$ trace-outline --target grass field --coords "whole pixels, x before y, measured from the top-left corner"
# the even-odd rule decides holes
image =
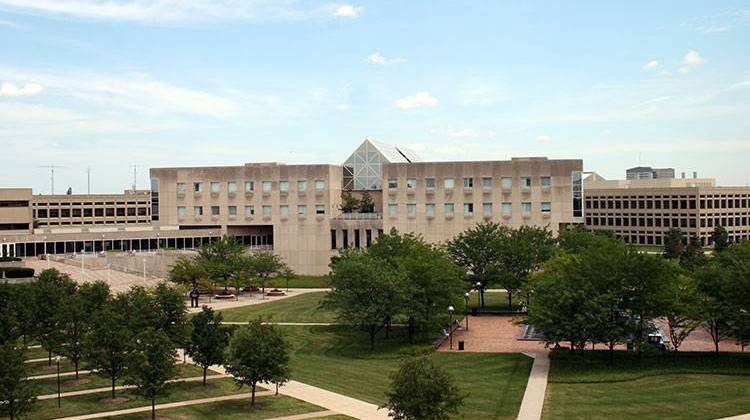
[[[335,317],[334,313],[319,308],[320,301],[327,292],[312,292],[276,301],[260,304],[222,310],[221,311],[225,321],[236,322],[250,321],[260,316],[269,321],[278,322],[335,322]]]
[[[292,398],[280,395],[278,396],[260,397],[256,398],[256,406],[251,408],[248,400],[233,400],[210,404],[205,404],[165,410],[157,410],[157,417],[164,418],[187,420],[211,418],[235,420],[244,419],[263,419],[322,411],[326,409]],[[138,420],[150,417],[150,413],[138,413],[140,414],[112,417],[110,418],[119,420]]]
[[[606,352],[588,352],[584,361],[567,354],[553,355],[544,413],[544,419],[564,419],[585,418],[614,420],[621,419],[707,419],[731,416],[750,412],[750,355],[723,355],[719,359],[707,354],[682,354],[675,365],[669,355],[648,356],[639,361],[636,355],[619,352],[614,366],[608,366]]]
[[[330,276],[311,276],[299,275],[288,280],[288,288],[330,288]],[[270,279],[267,284],[267,287],[274,287],[282,289],[287,287],[287,279]]]
[[[401,360],[410,348],[403,333],[394,331],[391,339],[378,338],[376,350],[370,351],[367,335],[343,326],[322,327],[282,327],[294,349],[291,365],[293,379],[376,404],[382,404],[385,400],[385,393],[390,383],[389,375],[397,369]],[[516,417],[525,388],[532,360],[520,354],[481,354],[473,353],[456,354],[434,353],[430,355],[436,363],[449,371],[467,396],[460,418],[476,418],[510,419]]]

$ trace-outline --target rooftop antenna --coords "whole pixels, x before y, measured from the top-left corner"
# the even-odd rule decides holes
[[[86,169],[87,175],[87,194],[90,195],[91,193],[91,168],[89,165]]]
[[[642,154],[640,151],[638,154],[638,166],[641,166],[642,162],[641,156],[642,158]]]
[[[137,164],[136,166],[135,164],[130,166],[133,168],[133,180],[132,191],[134,192],[136,191],[137,183]]]
[[[50,194],[54,196],[55,175],[55,169],[58,168],[64,168],[64,166],[61,166],[52,164],[50,165],[42,165],[38,167],[42,168],[46,168],[50,169],[50,175],[51,187]]]

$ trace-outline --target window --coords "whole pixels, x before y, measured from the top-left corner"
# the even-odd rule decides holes
[[[522,212],[525,213],[531,213],[532,209],[532,206],[530,202],[522,202],[521,204]]]
[[[269,205],[263,205],[262,208],[262,213],[263,217],[271,217],[272,213],[272,207]]]
[[[488,202],[489,203],[483,203],[482,208],[483,206],[483,214],[486,215],[491,215],[492,213],[493,208],[492,203]]]
[[[325,188],[325,180],[316,180],[315,183],[315,190],[319,192],[322,192]]]
[[[219,193],[220,191],[220,186],[221,186],[220,182],[211,182],[210,185],[212,194],[213,193]]]
[[[228,206],[228,215],[231,217],[236,217],[237,215],[237,206]]]
[[[502,177],[501,180],[501,187],[505,189],[509,189],[512,188],[512,178],[510,177]]]
[[[436,181],[435,178],[426,178],[425,181],[425,187],[428,189],[434,189],[436,185]]]
[[[307,189],[307,181],[305,180],[298,180],[297,183],[297,188],[298,192],[305,192]]]
[[[245,192],[250,193],[252,193],[254,190],[254,181],[246,181],[245,184]]]
[[[463,207],[464,211],[464,216],[472,216],[474,211],[473,203],[464,203]]]
[[[228,193],[236,193],[237,191],[237,185],[236,181],[229,181],[227,184],[227,189]]]
[[[551,202],[542,202],[541,205],[541,211],[544,212],[551,212]]]
[[[246,205],[245,208],[245,216],[248,217],[252,216],[255,214],[254,211],[254,206],[252,205]]]
[[[186,212],[186,207],[182,206],[178,207],[177,208],[177,214],[179,218],[183,218],[186,217],[187,211]]]
[[[194,209],[194,216],[197,217],[201,217],[203,214],[203,207],[201,206],[195,206]]]
[[[407,215],[410,217],[415,217],[416,215],[416,204],[414,203],[407,203]]]
[[[444,211],[446,216],[453,216],[454,212],[454,203],[445,203],[444,206]]]
[[[287,181],[280,181],[279,184],[279,190],[282,192],[288,192],[289,190],[289,182]]]
[[[406,182],[407,189],[415,189],[416,187],[416,179],[414,178],[408,178]]]
[[[307,213],[307,206],[305,205],[298,205],[297,208],[297,214],[301,216],[305,216]]]
[[[492,186],[492,178],[490,177],[483,177],[482,180],[482,187],[485,188],[491,188]]]
[[[531,186],[531,178],[529,177],[521,177],[520,180],[522,189],[523,188],[530,188]]]
[[[388,215],[391,217],[395,217],[397,214],[397,204],[393,203],[389,203],[388,206]]]
[[[219,216],[220,214],[220,207],[218,206],[211,206],[211,215],[214,216]]]
[[[317,215],[321,215],[325,214],[325,205],[321,204],[316,204],[315,208],[316,212]]]
[[[281,217],[288,217],[289,215],[289,205],[285,204],[281,204],[283,205],[280,205],[280,213]]]
[[[337,239],[336,230],[332,229],[330,232],[331,236],[331,249],[337,249]]]
[[[453,189],[454,187],[454,179],[452,178],[445,178],[444,181],[444,188],[447,189]]]
[[[202,192],[202,183],[200,182],[194,182],[193,184],[193,188],[194,192],[198,193]]]
[[[262,181],[262,191],[265,193],[271,192],[272,190],[272,181]]]
[[[389,189],[393,189],[397,188],[398,185],[397,180],[396,178],[389,178],[387,182],[388,186]]]
[[[178,182],[176,187],[177,189],[177,193],[182,194],[184,194],[186,191],[186,184],[183,182]]]
[[[548,176],[544,176],[540,178],[540,186],[543,187],[550,187],[551,185],[551,177]]]
[[[511,215],[512,213],[512,203],[508,202],[503,202],[502,205],[502,213],[505,215]]]
[[[464,177],[463,180],[463,184],[464,188],[473,188],[473,178],[468,177]]]
[[[435,204],[433,203],[428,203],[426,204],[425,205],[425,211],[427,216],[430,217],[434,217],[435,215]]]

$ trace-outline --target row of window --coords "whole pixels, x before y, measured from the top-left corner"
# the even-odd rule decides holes
[[[223,182],[213,181],[209,183],[211,193],[221,193]],[[226,184],[226,191],[229,193],[238,193],[238,181],[228,181]],[[314,181],[314,187],[316,192],[321,192],[325,190],[327,181],[320,179]],[[308,189],[308,180],[298,180],[296,184],[298,192],[306,192]],[[247,194],[255,192],[255,181],[244,181],[244,190]],[[273,181],[261,181],[262,192],[267,193],[273,191]],[[278,181],[278,187],[280,192],[288,192],[290,189],[290,181]],[[177,193],[182,194],[187,193],[187,184],[184,182],[177,182]],[[203,182],[193,182],[193,193],[199,193],[203,192]]]
[[[296,207],[297,215],[305,217],[308,213],[308,205],[301,204]],[[255,215],[255,205],[246,205],[244,208],[244,217],[251,217]],[[262,217],[270,217],[272,214],[272,205],[263,205],[261,207]],[[281,217],[288,217],[290,213],[289,205],[283,204],[278,207]],[[227,215],[231,217],[237,217],[238,213],[238,206],[231,205],[227,207]],[[314,208],[315,215],[325,215],[325,204],[316,204]],[[193,206],[193,215],[197,218],[204,215],[204,210],[203,206]],[[187,216],[187,207],[179,206],[177,209],[178,218],[183,219]],[[221,206],[210,206],[210,212],[211,216],[221,216]]]
[[[89,206],[93,205],[97,206],[108,205],[112,206],[113,205],[121,206],[130,205],[147,205],[150,203],[147,201],[109,201],[107,202],[36,202],[33,204],[35,207],[39,207],[72,206]]]
[[[675,218],[659,217],[655,218],[645,217],[586,217],[585,224],[588,226],[643,227],[670,228],[696,228],[699,223],[701,228],[719,226],[729,227],[740,226],[746,226],[750,220],[748,217],[699,218],[700,222],[695,218]]]
[[[33,214],[34,218],[43,219],[49,218],[90,217],[107,217],[144,216],[148,216],[149,207],[130,207],[126,208],[120,207],[115,208],[77,208],[45,209],[34,209]]]
[[[501,205],[501,214],[508,216],[512,215],[513,207],[513,203],[504,201]],[[434,217],[436,212],[436,203],[425,203],[425,214],[429,217]],[[445,216],[452,216],[455,212],[455,203],[444,203],[443,208]],[[464,216],[473,216],[474,212],[474,203],[463,203],[463,212]],[[412,217],[416,216],[417,210],[417,203],[406,203],[406,209],[407,215]],[[387,207],[389,217],[396,217],[398,214],[398,203],[389,203]],[[491,215],[493,212],[493,202],[482,203],[482,211],[484,215]],[[532,202],[521,202],[521,210],[523,214],[530,214],[532,211]],[[547,213],[551,212],[552,208],[551,202],[541,202],[539,208],[542,213]]]
[[[502,188],[509,189],[513,186],[513,177],[500,177],[500,185]],[[532,177],[519,177],[519,185],[523,188],[530,188],[532,185]],[[453,189],[455,186],[455,179],[451,177],[443,178],[443,189]],[[493,188],[493,177],[481,177],[481,188]],[[434,189],[436,186],[436,178],[424,178],[424,184],[426,189]],[[463,188],[473,188],[474,184],[475,178],[471,177],[463,177]],[[551,187],[551,177],[543,175],[540,179],[540,187]],[[406,189],[416,189],[417,183],[417,178],[406,178]],[[387,185],[389,189],[394,189],[398,188],[398,178],[388,178]]]
[[[593,199],[589,198],[586,201],[586,209],[599,209],[597,208],[615,209],[696,209],[697,201],[695,198],[689,199],[626,199]],[[711,199],[707,200],[703,199],[699,200],[701,209],[717,209],[740,208],[747,208],[749,203],[748,199],[741,199]]]
[[[365,247],[369,248],[372,244],[376,233],[378,237],[383,234],[383,229],[378,229],[375,233],[375,229],[353,229],[352,233],[353,241],[351,245],[355,248],[362,248],[363,242]],[[341,248],[348,249],[350,245],[349,236],[349,230],[344,229],[340,231],[341,233]],[[330,230],[331,238],[331,250],[339,249],[338,240],[339,235],[335,229]]]

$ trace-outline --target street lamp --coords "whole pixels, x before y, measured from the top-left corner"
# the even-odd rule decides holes
[[[477,293],[477,312],[479,312],[481,307],[480,298],[481,300],[481,289],[482,285],[481,282],[477,282],[476,285]]]
[[[452,351],[453,347],[453,318],[452,318],[454,310],[454,308],[452,305],[448,307],[449,317],[450,322],[449,323],[449,336],[450,348]]]
[[[466,331],[470,330],[469,329],[469,310],[468,306],[469,298],[469,294],[467,291],[464,295],[465,299],[465,323]]]
[[[61,392],[60,371],[60,362],[61,358],[58,354],[55,358],[57,366],[57,396],[58,408],[62,407],[61,406]]]

